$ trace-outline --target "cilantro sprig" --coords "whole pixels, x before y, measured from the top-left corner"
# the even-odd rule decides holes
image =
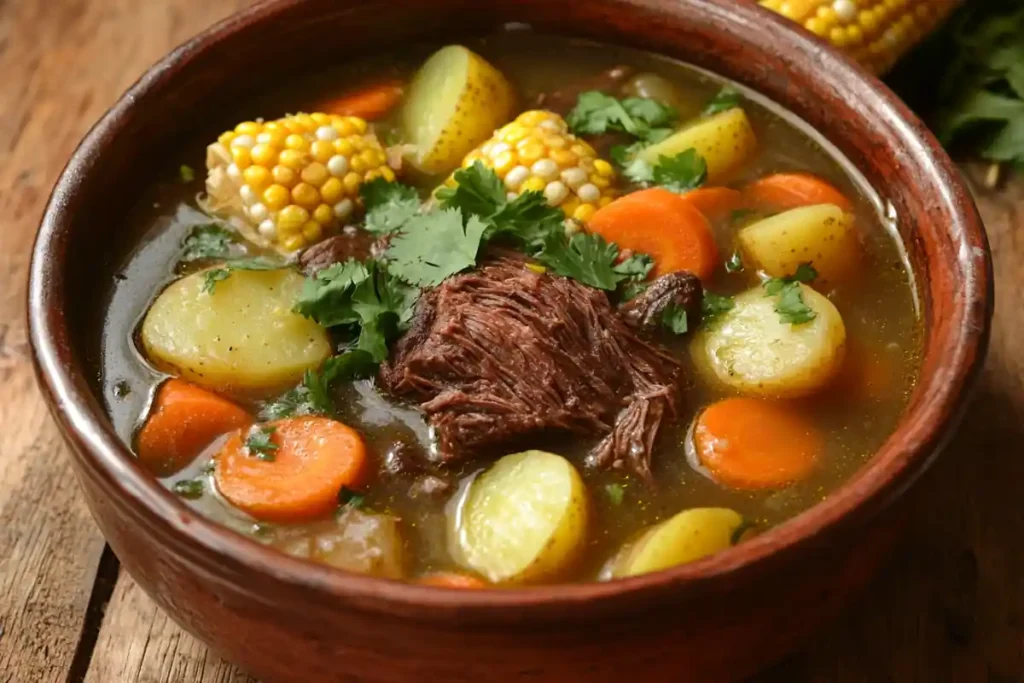
[[[260,418],[269,421],[293,416],[316,415],[332,416],[336,411],[330,391],[335,382],[362,379],[372,376],[377,368],[377,364],[368,352],[356,349],[351,349],[328,359],[318,371],[307,370],[301,383],[274,401],[264,406],[260,413]]]
[[[817,272],[810,263],[801,263],[793,275],[780,278],[772,278],[762,283],[767,296],[777,297],[774,309],[783,322],[793,324],[804,324],[816,318],[816,313],[805,303],[800,285],[802,283],[809,283],[817,278]]]
[[[261,460],[272,462],[275,460],[275,453],[280,447],[271,439],[277,428],[266,425],[255,425],[250,430],[247,435],[244,446],[248,454]]]
[[[660,155],[657,164],[652,165],[641,159],[632,160],[624,169],[624,175],[633,182],[645,186],[655,185],[680,193],[700,187],[707,179],[707,162],[693,147],[673,156]]]
[[[236,237],[233,232],[215,223],[206,223],[193,226],[182,243],[182,252],[180,260],[184,262],[189,262],[201,260],[226,259],[231,255],[233,246],[236,242]]]
[[[360,193],[366,212],[364,228],[373,235],[384,235],[394,232],[420,211],[421,203],[415,188],[395,182],[389,182],[381,177],[363,184],[360,188]]]
[[[678,117],[676,110],[653,99],[635,97],[619,99],[598,91],[588,91],[580,94],[576,105],[566,118],[569,127],[575,134],[594,135],[616,131],[630,134],[642,140],[649,140],[653,137],[664,137],[668,128]]]

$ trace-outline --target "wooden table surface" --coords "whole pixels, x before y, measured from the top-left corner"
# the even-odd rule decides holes
[[[25,279],[31,243],[48,193],[64,163],[87,129],[146,66],[191,34],[249,2],[245,0],[0,0],[0,683],[219,683],[252,681],[171,623],[119,568],[94,525],[77,490],[65,449],[47,414],[33,378],[24,324]],[[758,679],[762,683],[778,681],[1024,683],[1024,342],[1020,342],[1024,313],[1024,178],[1017,176],[995,191],[979,191],[978,198],[995,254],[998,309],[987,366],[976,398],[954,443],[913,493],[913,522],[905,542],[869,592],[842,621],[812,644]]]

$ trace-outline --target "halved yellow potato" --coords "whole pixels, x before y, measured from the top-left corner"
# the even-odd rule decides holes
[[[142,323],[141,340],[146,354],[155,365],[190,381],[222,391],[262,392],[280,389],[298,382],[306,370],[315,368],[331,354],[331,346],[326,331],[314,322],[293,312],[292,308],[305,279],[290,268],[264,271],[234,270],[227,279],[218,282],[212,291],[204,291],[207,271],[198,272],[172,283],[155,300]]]
[[[772,277],[785,277],[793,274],[801,263],[810,262],[823,280],[832,282],[845,276],[855,268],[858,252],[858,244],[853,230],[854,216],[833,204],[821,204],[791,209],[748,225],[738,232],[738,240],[743,253],[760,269]]]
[[[529,582],[553,577],[570,565],[584,543],[588,519],[587,490],[574,466],[563,457],[538,449],[503,457],[471,483],[462,500],[449,513],[449,538],[453,556],[464,566],[495,582]]]
[[[674,156],[693,147],[707,162],[708,182],[713,184],[721,182],[753,156],[757,147],[757,140],[748,118],[742,108],[736,107],[687,125],[664,140],[648,147],[638,153],[637,158],[656,166],[661,156]]]
[[[684,511],[644,532],[636,541],[626,546],[613,561],[611,575],[615,577],[624,577],[657,571],[697,560],[730,547],[733,543],[733,536],[743,523],[743,518],[735,511],[725,508],[695,508]]]
[[[460,164],[464,156],[492,135],[494,130],[507,122],[513,113],[514,90],[502,74],[481,57],[463,46],[451,45],[440,49],[425,62],[411,82],[402,112],[402,123],[407,141],[416,147],[409,161],[421,171],[432,174],[448,173]]]
[[[698,365],[726,385],[743,393],[763,396],[796,397],[810,394],[827,384],[841,368],[845,350],[846,331],[841,315],[828,299],[806,285],[799,285],[804,303],[816,314],[813,320],[799,324],[785,323],[774,309],[778,296],[768,296],[762,287],[746,291],[735,298],[734,308],[724,314],[695,336],[691,347]]]

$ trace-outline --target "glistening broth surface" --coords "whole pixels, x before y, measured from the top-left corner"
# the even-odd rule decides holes
[[[592,513],[583,558],[558,579],[591,580],[623,544],[647,527],[690,507],[732,507],[762,530],[779,523],[822,500],[857,470],[893,430],[916,378],[921,330],[911,278],[898,246],[879,213],[880,204],[846,167],[807,134],[751,98],[743,104],[760,142],[759,151],[727,184],[735,188],[766,174],[783,171],[807,171],[829,181],[852,200],[862,251],[857,276],[825,291],[843,316],[849,350],[848,367],[826,390],[792,403],[826,435],[825,455],[809,478],[779,490],[743,491],[722,486],[692,467],[687,456],[688,429],[702,407],[733,392],[703,377],[690,359],[690,334],[665,342],[686,366],[678,418],[662,428],[653,457],[654,487],[620,471],[592,471],[581,466],[595,439],[552,435],[528,446],[562,454],[578,466],[589,490]],[[202,188],[202,171],[192,183],[178,179],[180,163],[201,170],[205,145],[236,121],[283,116],[289,112],[315,110],[318,102],[385,75],[408,79],[431,49],[424,46],[398,58],[345,65],[284,88],[263,93],[233,112],[209,113],[191,146],[182,150],[180,158],[167,159],[165,173],[128,215],[137,242],[111,286],[96,355],[99,386],[118,433],[129,444],[155,388],[165,376],[151,368],[139,350],[135,335],[141,318],[162,288],[180,274],[175,270],[183,239],[193,225],[210,221],[195,201]],[[413,454],[430,448],[430,431],[416,407],[394,404],[366,380],[338,388],[339,419],[359,431],[367,441],[374,471],[364,486],[367,509],[400,516],[406,577],[434,570],[455,569],[446,538],[446,512],[453,494],[409,496],[416,477],[383,472],[387,454],[400,447]],[[665,76],[676,84],[692,110],[680,112],[682,120],[695,116],[723,84],[683,65],[639,52],[516,31],[465,44],[501,70],[520,91],[520,112],[539,94],[559,89],[621,64]],[[166,484],[198,477],[206,482],[206,494],[187,503],[235,529],[298,554],[310,529],[322,530],[329,521],[294,525],[261,524],[227,504],[217,495],[206,469],[219,441],[183,470],[165,479]],[[760,282],[750,269],[732,274],[720,266],[706,288],[724,294],[738,293]],[[712,226],[723,258],[733,253],[739,221],[728,218]],[[496,450],[446,469],[459,481],[479,471],[507,451]],[[427,193],[444,177],[406,177]],[[376,124],[381,139],[393,136],[394,122]],[[253,409],[258,403],[233,395]]]

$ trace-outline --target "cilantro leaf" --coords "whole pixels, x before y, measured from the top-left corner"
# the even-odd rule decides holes
[[[285,393],[276,400],[265,405],[260,412],[261,419],[270,421],[292,416],[315,415],[332,415],[336,411],[330,393],[330,387],[336,381],[349,381],[370,377],[376,372],[377,364],[368,352],[356,349],[329,358],[323,365],[319,372],[307,370],[301,384]]]
[[[674,109],[653,99],[632,97],[621,100],[597,91],[587,91],[579,95],[576,106],[567,115],[566,120],[571,130],[576,134],[593,135],[614,131],[624,132],[648,141],[653,136],[664,136],[662,130],[675,121],[678,115]]]
[[[358,509],[363,507],[365,503],[365,495],[357,491],[350,489],[346,486],[342,486],[339,491],[337,497],[339,505]]]
[[[466,215],[473,215],[483,218],[492,216],[507,203],[506,192],[501,179],[481,162],[477,161],[469,167],[457,170],[453,176],[457,185],[452,188],[445,187],[438,190],[436,196],[441,202],[441,207],[445,209],[458,208]]]
[[[744,266],[743,265],[742,257],[739,251],[735,251],[725,263],[725,270],[729,273],[734,273],[742,271]]]
[[[281,263],[262,257],[254,257],[256,258],[240,259],[227,262],[221,266],[205,271],[204,280],[202,291],[208,294],[212,294],[217,283],[228,279],[232,272],[240,270],[260,271],[273,270],[283,267]]]
[[[705,290],[703,296],[701,310],[703,323],[709,322],[733,309],[735,305],[733,297],[725,295],[720,295],[710,291]]]
[[[654,168],[647,162],[641,159],[634,159],[625,166],[623,170],[624,176],[633,183],[646,186],[654,182]]]
[[[370,270],[366,265],[353,259],[341,263],[335,264],[318,272],[312,277],[307,278],[294,308],[296,312],[315,321],[325,327],[358,322],[358,317],[351,309],[351,299],[355,286],[370,278]]]
[[[816,317],[816,313],[804,302],[800,283],[811,283],[817,276],[817,272],[810,263],[801,263],[793,275],[781,278],[773,278],[766,281],[763,285],[767,296],[777,296],[774,310],[779,314],[781,321],[792,324],[801,324],[811,321]]]
[[[614,243],[608,243],[599,234],[582,232],[574,234],[567,242],[563,234],[552,231],[545,236],[543,246],[539,253],[535,254],[535,258],[557,274],[575,279],[591,287],[612,291],[618,287],[619,283],[632,277],[615,269],[619,253],[618,248]]]
[[[381,177],[361,185],[360,194],[367,212],[364,227],[368,232],[377,235],[389,234],[399,229],[419,212],[421,204],[418,194],[414,188],[395,182],[389,182]]]
[[[254,425],[250,430],[244,443],[244,447],[249,454],[261,460],[271,462],[275,460],[275,453],[280,447],[272,441],[272,437],[277,428],[265,425]]]
[[[661,155],[653,170],[653,180],[656,185],[662,186],[674,192],[683,192],[694,189],[703,184],[707,177],[707,165],[705,160],[694,148],[690,148],[672,157]]]
[[[779,293],[785,285],[798,282],[807,284],[814,281],[817,277],[817,272],[810,262],[804,262],[799,264],[793,275],[787,276],[780,278],[772,278],[764,282],[763,285],[768,295],[774,295]]]
[[[616,264],[613,269],[616,273],[621,274],[638,281],[642,281],[648,276],[654,265],[654,261],[652,257],[646,254],[640,253],[635,253]]]
[[[455,208],[415,217],[408,221],[392,240],[387,251],[389,270],[411,284],[422,286],[436,286],[449,277],[474,265],[487,223],[476,216],[470,216],[464,224],[462,210]]]
[[[236,240],[234,233],[214,223],[208,223],[193,226],[184,240],[182,244],[183,249],[181,257],[181,261],[189,262],[198,260],[215,259],[224,259],[230,255],[232,246]]]
[[[665,327],[677,335],[685,334],[689,328],[686,310],[671,302],[664,310],[662,314],[662,322]]]
[[[741,101],[741,94],[736,89],[729,86],[725,86],[709,101],[702,113],[705,116],[710,116],[739,106]]]
[[[615,483],[610,483],[605,486],[605,491],[611,503],[615,505],[619,505],[624,501],[625,489],[621,484]]]

